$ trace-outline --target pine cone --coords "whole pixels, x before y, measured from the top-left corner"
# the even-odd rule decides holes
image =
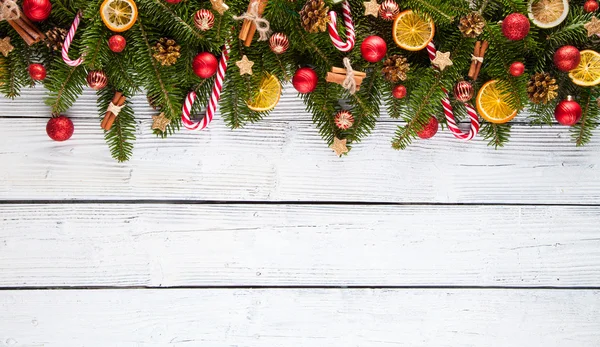
[[[465,16],[460,19],[458,28],[465,37],[470,38],[474,38],[482,34],[484,28],[486,24],[485,20],[482,15],[478,12],[472,12]]]
[[[410,65],[408,62],[407,58],[401,55],[393,55],[384,61],[384,67],[382,70],[385,78],[389,81],[395,83],[399,81],[403,81],[407,79],[407,74],[410,69]]]
[[[46,42],[47,47],[54,51],[61,51],[62,49],[63,43],[65,39],[67,34],[67,30],[59,27],[54,27],[45,33],[46,38],[45,42]]]
[[[170,66],[176,63],[181,54],[180,55],[181,45],[176,44],[175,40],[166,38],[161,38],[153,48],[155,54],[152,56],[164,66]]]
[[[545,72],[541,72],[533,75],[527,85],[527,90],[529,98],[531,101],[537,104],[542,103],[546,104],[556,98],[558,94],[556,91],[559,88],[554,78],[550,74]]]
[[[310,33],[326,32],[327,28],[327,24],[329,20],[328,12],[330,7],[325,6],[325,2],[322,0],[308,0],[300,12],[301,22],[303,28]]]

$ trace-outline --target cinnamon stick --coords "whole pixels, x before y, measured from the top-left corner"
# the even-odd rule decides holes
[[[45,35],[38,29],[34,23],[29,20],[26,16],[22,16],[18,19],[23,21],[22,27],[38,42],[44,39]]]
[[[8,21],[7,21],[11,26],[23,39],[26,43],[30,46],[36,42],[34,38],[27,33],[17,22],[17,20],[10,20]]]
[[[107,111],[103,120],[101,124],[101,127],[106,130],[110,130],[116,119],[117,115],[107,110]],[[122,106],[125,104],[126,98],[121,92],[116,92],[111,102],[116,106]]]
[[[477,69],[478,60],[473,59],[471,62],[470,68],[468,73],[468,77],[472,79],[474,79],[475,73]],[[481,41],[477,41],[475,45],[473,56],[475,57],[479,57],[481,45]]]
[[[342,84],[346,78],[346,76],[344,75],[337,74],[330,72],[328,72],[326,76],[326,81],[331,83]],[[359,89],[364,77],[354,76],[354,80],[357,86],[357,90]]]
[[[103,119],[101,123],[101,127],[104,128],[105,128],[105,124],[108,122],[108,118],[110,118],[111,112],[107,110],[106,114],[105,112],[105,116]],[[116,105],[116,104],[119,100],[121,98],[122,94],[121,92],[116,92],[111,101],[112,103]]]
[[[484,58],[486,52],[489,46],[489,42],[485,40],[481,46],[479,53],[479,57]],[[482,63],[480,62],[478,62],[476,70],[473,79],[475,80],[477,79],[482,67]]]
[[[247,35],[245,39],[244,45],[248,48],[251,44],[256,31],[256,26],[253,21],[245,20],[244,23],[248,22],[249,24]],[[268,1],[266,0],[253,0],[255,1],[259,1],[258,10],[258,15],[261,16],[264,12],[266,8]],[[250,5],[249,7],[248,11],[250,9]]]
[[[344,76],[347,72],[347,70],[343,68],[333,67],[332,68],[332,73],[340,74],[344,74]],[[358,71],[354,71],[354,75],[360,77],[366,77],[366,73]]]

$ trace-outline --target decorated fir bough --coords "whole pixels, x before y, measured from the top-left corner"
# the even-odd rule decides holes
[[[433,137],[440,127],[449,129],[458,139],[469,140],[479,133],[493,146],[502,146],[509,140],[511,119],[526,109],[534,125],[552,124],[555,119],[562,125],[572,126],[573,141],[579,146],[588,143],[600,115],[600,21],[597,1],[537,0],[344,0],[22,0],[1,0],[0,33],[0,91],[8,97],[17,97],[21,89],[40,81],[49,90],[46,101],[54,113],[46,129],[51,139],[66,140],[74,133],[72,123],[65,115],[87,85],[97,90],[99,121],[113,156],[120,161],[129,160],[135,138],[135,118],[129,101],[134,94],[145,93],[156,112],[152,127],[157,135],[165,137],[182,128],[203,130],[211,121],[218,105],[225,122],[234,129],[262,119],[278,104],[282,83],[290,80],[304,101],[324,141],[340,156],[371,133],[383,108],[400,123],[391,144],[396,149],[405,149],[414,139]],[[470,121],[470,130],[461,130],[456,124],[459,120]]]

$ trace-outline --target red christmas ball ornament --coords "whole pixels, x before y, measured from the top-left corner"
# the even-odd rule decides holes
[[[202,52],[197,55],[194,59],[192,64],[193,70],[196,75],[201,78],[208,78],[212,76],[216,73],[218,66],[218,62],[216,57],[212,54],[208,52]]]
[[[467,102],[471,100],[473,98],[474,94],[474,89],[471,83],[467,82],[469,81],[460,81],[455,85],[454,90],[454,95],[456,99],[457,100],[461,102]]]
[[[581,119],[582,113],[582,109],[580,105],[569,95],[565,100],[561,101],[557,106],[555,110],[555,118],[561,125],[565,125],[570,126],[574,125]]]
[[[405,86],[403,85],[398,85],[393,88],[392,93],[393,97],[397,99],[403,99],[407,94],[407,90]]]
[[[180,0],[165,0],[167,3],[172,4],[176,4],[182,1]]]
[[[422,130],[417,133],[418,136],[422,139],[428,139],[433,137],[438,131],[439,123],[436,117],[432,116],[429,121],[428,124],[425,125]]]
[[[304,94],[309,93],[315,90],[318,82],[318,77],[315,71],[308,67],[304,67],[297,70],[292,79],[292,83],[295,89],[300,93]]]
[[[45,79],[47,74],[45,67],[41,64],[33,64],[29,65],[28,70],[29,74],[32,79],[37,81],[41,81]]]
[[[94,71],[90,71],[86,79],[87,83],[89,87],[95,90],[100,90],[104,88],[108,85],[108,78],[105,72],[100,70],[96,70]]]
[[[118,35],[114,35],[109,38],[108,43],[109,48],[112,52],[119,53],[123,51],[125,49],[126,45],[126,39],[121,35],[116,34]]]
[[[24,0],[22,5],[22,9],[25,16],[29,19],[36,22],[40,22],[46,20],[49,16],[51,12],[52,8],[52,3],[48,0]]]
[[[579,50],[575,47],[570,45],[566,45],[561,47],[555,52],[554,57],[554,64],[560,71],[567,72],[575,68],[579,65],[581,59],[581,55]]]
[[[352,114],[348,111],[346,110],[342,110],[337,113],[334,118],[334,121],[337,127],[341,130],[346,130],[353,126],[354,122],[354,118]]]
[[[289,40],[287,36],[283,33],[275,33],[270,37],[269,42],[270,49],[276,54],[282,54],[288,50],[289,46]]]
[[[386,43],[383,38],[374,35],[368,37],[362,42],[361,47],[361,55],[366,61],[374,63],[379,61],[384,58],[387,52],[387,47]]]
[[[588,13],[597,11],[598,10],[600,6],[597,0],[589,0],[584,3],[584,11]]]
[[[517,77],[521,76],[524,73],[525,69],[525,65],[521,62],[515,62],[513,63],[512,63],[509,69],[509,72],[512,76]]]
[[[502,23],[502,31],[504,36],[508,39],[513,41],[520,40],[524,39],[528,34],[530,29],[530,24],[529,20],[525,15],[518,13],[512,13],[505,18]]]
[[[194,16],[194,23],[197,28],[202,31],[207,31],[211,29],[214,25],[214,21],[215,19],[214,14],[210,11],[206,9],[201,9],[196,12]]]
[[[62,114],[61,116],[51,118],[48,122],[46,127],[46,131],[48,135],[52,140],[57,141],[65,141],[71,138],[73,134],[74,130],[74,126],[71,120]]]
[[[387,21],[390,21],[394,19],[399,13],[399,7],[397,3],[393,0],[386,0],[380,5],[379,12],[379,16],[383,19]]]

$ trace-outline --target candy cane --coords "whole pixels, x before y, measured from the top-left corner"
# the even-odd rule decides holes
[[[192,107],[198,95],[193,91],[189,92],[185,100],[182,111],[182,121],[185,127],[190,130],[203,130],[212,122],[223,87],[224,78],[227,68],[227,62],[229,59],[228,52],[229,48],[225,46],[222,53],[217,70],[217,74],[209,102],[205,117],[201,121],[197,122],[194,121],[190,118]]]
[[[342,5],[344,21],[344,24],[346,28],[346,33],[347,41],[343,42],[337,31],[336,25],[337,23],[337,16],[336,12],[332,11],[329,12],[330,20],[328,24],[328,30],[329,34],[334,46],[338,49],[343,52],[347,52],[353,49],[355,42],[355,32],[352,18],[351,13],[349,1],[345,0]]]
[[[67,65],[75,67],[81,65],[84,59],[82,54],[79,58],[75,60],[71,60],[68,55],[69,48],[72,42],[76,32],[81,20],[81,12],[78,12],[66,37],[62,49],[62,57]]]
[[[453,135],[460,140],[468,141],[473,139],[478,133],[480,126],[478,116],[474,108],[468,103],[464,103],[471,123],[470,129],[468,133],[463,133],[457,125],[449,98],[449,95],[447,90],[443,88],[444,98],[441,100],[448,126]],[[430,60],[434,61],[437,51],[434,44],[430,42],[427,47],[427,51],[429,55]]]

